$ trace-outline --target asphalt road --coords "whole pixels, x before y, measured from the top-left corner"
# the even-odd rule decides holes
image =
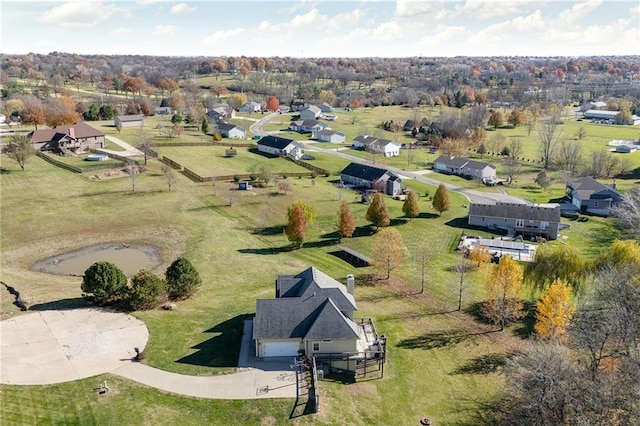
[[[385,165],[375,164],[371,161],[339,151],[320,148],[313,144],[301,142],[307,150],[321,152],[336,156],[350,161],[362,164],[373,165],[377,167],[386,169],[404,177],[432,185],[437,186],[442,182],[425,176],[420,174]],[[531,202],[505,193],[478,191],[448,183],[444,184],[449,191],[457,192],[465,196],[470,202],[486,204],[494,204],[497,202],[504,202],[524,204],[532,204]],[[250,131],[255,134],[265,135],[278,132],[264,132],[264,126],[269,122],[281,114],[277,113],[272,113],[265,116],[250,127]]]

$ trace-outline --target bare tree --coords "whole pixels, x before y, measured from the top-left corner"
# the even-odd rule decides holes
[[[504,169],[508,179],[508,183],[511,184],[520,174],[522,170],[522,164],[514,157],[508,157],[503,160]]]
[[[583,161],[583,151],[582,146],[579,142],[565,138],[562,138],[558,146],[557,162],[559,167],[564,171],[567,178],[570,179],[577,175]]]
[[[508,147],[509,149],[509,157],[516,160],[521,156],[522,152],[522,142],[519,138],[513,137],[511,137],[509,143]]]
[[[162,172],[166,183],[167,183],[170,192],[173,186],[177,181],[176,176],[176,175],[172,167],[166,164],[163,164],[162,168]]]
[[[543,164],[543,169],[550,169],[553,163],[559,141],[562,139],[561,131],[558,127],[558,122],[554,116],[549,117],[542,123],[538,129],[539,151]]]
[[[457,311],[461,311],[463,293],[464,289],[465,279],[466,275],[474,268],[471,262],[463,256],[461,256],[457,264],[452,267],[452,271],[457,273],[459,275],[458,298],[458,302]]]
[[[622,195],[622,200],[612,208],[612,213],[618,220],[620,226],[631,234],[637,238],[640,238],[640,185],[636,185]]]
[[[26,160],[32,155],[34,151],[29,140],[27,136],[15,134],[11,136],[9,143],[7,147],[7,152],[10,158],[17,162],[20,167],[22,171],[24,171]]]
[[[151,136],[146,133],[142,126],[139,130],[137,137],[138,149],[144,154],[144,164],[147,165],[148,156],[152,155],[153,149],[153,145]]]
[[[125,170],[129,176],[131,184],[131,190],[135,192],[136,182],[136,178],[139,171],[138,165],[134,162],[133,161],[129,161],[126,166]]]
[[[591,154],[590,160],[587,169],[588,174],[595,179],[596,178],[604,176],[607,170],[609,164],[611,160],[611,154],[605,148],[600,150],[594,151]]]

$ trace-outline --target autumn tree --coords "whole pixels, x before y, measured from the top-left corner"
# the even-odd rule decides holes
[[[507,119],[508,123],[512,125],[514,129],[515,128],[519,125],[523,123],[525,119],[525,115],[524,112],[516,109],[515,109],[510,112],[510,113]]]
[[[288,214],[291,214],[292,209],[296,207],[300,207],[304,213],[305,219],[305,223],[310,225],[314,223],[317,215],[317,211],[315,207],[311,204],[303,200],[297,200],[288,208]]]
[[[432,203],[433,207],[439,214],[441,216],[442,212],[450,210],[450,202],[448,192],[445,185],[442,182],[438,187],[433,197]]]
[[[515,321],[523,315],[523,303],[521,298],[521,294],[524,290],[523,279],[523,271],[519,264],[509,256],[502,256],[499,263],[493,267],[490,279],[485,283],[485,292],[487,299],[483,304],[481,310],[483,316],[493,323],[499,325],[502,331],[505,325]]]
[[[576,290],[583,284],[586,277],[586,265],[579,252],[573,247],[565,244],[555,245],[549,243],[538,246],[534,261],[528,263],[525,269],[526,280],[536,288],[540,290],[544,289],[553,282],[559,279]]]
[[[161,92],[161,94],[164,98],[164,92],[167,91],[169,96],[170,98],[172,94],[172,93],[179,89],[179,85],[173,79],[169,78],[161,78],[157,81],[157,85]]]
[[[227,98],[227,102],[232,108],[237,109],[248,101],[247,95],[243,93],[234,93]]]
[[[384,228],[375,237],[373,252],[373,266],[378,273],[389,279],[391,272],[402,264],[406,256],[407,250],[403,243],[402,235],[395,228]]]
[[[404,212],[405,217],[413,218],[419,216],[420,211],[416,194],[414,191],[409,191],[403,204],[402,208],[403,214]]]
[[[201,126],[201,132],[206,135],[208,134],[209,128],[209,124],[207,119],[205,115],[202,119]]]
[[[541,298],[536,304],[537,311],[536,316],[536,322],[534,326],[534,330],[539,337],[553,339],[566,333],[568,326],[576,308],[571,302],[571,288],[560,279],[556,279],[546,290],[543,294]]]
[[[390,223],[390,219],[388,210],[384,201],[384,196],[380,193],[376,193],[366,213],[366,220],[377,228],[384,227],[388,226]]]
[[[504,120],[502,112],[500,110],[496,110],[492,109],[491,111],[490,109],[490,115],[487,124],[495,129],[502,126],[504,124]]]
[[[491,254],[486,246],[480,245],[479,244],[473,246],[469,252],[468,257],[472,261],[477,262],[479,268],[482,263],[486,263],[490,262],[492,258]]]
[[[144,164],[147,165],[148,157],[153,154],[153,141],[150,135],[145,132],[142,126],[138,131],[137,140],[138,144],[137,145],[138,149],[143,153],[144,157]]]
[[[539,185],[542,189],[546,191],[546,190],[551,184],[551,182],[545,169],[542,169],[536,176],[534,179],[534,182]]]
[[[624,265],[636,265],[640,270],[640,242],[632,239],[628,240],[620,240],[616,239],[609,247],[603,250],[594,262],[593,269],[600,270],[610,267],[618,267]]]
[[[269,111],[277,111],[281,108],[280,107],[278,99],[274,96],[269,96],[266,103],[266,109]]]
[[[306,231],[306,221],[303,209],[298,205],[292,207],[288,213],[288,222],[285,231],[289,241],[295,244],[300,248],[302,248],[304,242]]]
[[[45,109],[45,123],[50,127],[55,127],[60,125],[73,124],[80,120],[80,116],[76,110],[76,103],[70,98],[66,96],[61,96],[61,97],[51,100],[47,105]]]
[[[24,171],[26,162],[30,156],[35,152],[31,144],[29,139],[26,135],[14,134],[10,136],[9,143],[6,148],[6,151],[9,157],[15,161],[20,166],[22,171]]]
[[[343,237],[348,238],[352,237],[356,227],[355,222],[355,218],[349,207],[349,206],[346,200],[342,200],[340,206],[338,214],[338,231],[342,238]]]
[[[486,137],[486,130],[482,127],[476,127],[473,131],[471,137],[471,141],[473,146],[478,150]]]

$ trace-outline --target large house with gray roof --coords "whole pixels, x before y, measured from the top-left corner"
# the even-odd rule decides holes
[[[561,213],[559,204],[538,204],[534,205],[498,202],[497,204],[486,204],[472,203],[469,210],[468,225],[483,227],[493,230],[501,230],[512,236],[521,235],[525,238],[542,237],[551,240],[557,239],[560,228]]]
[[[257,299],[256,304],[256,313],[253,326],[253,335],[256,357],[263,358],[297,356],[302,353],[308,356],[322,357],[331,355],[335,359],[345,359],[345,366],[349,364],[346,360],[363,356],[367,352],[379,350],[378,337],[368,328],[363,327],[364,322],[354,322],[354,313],[357,309],[353,293],[355,282],[352,275],[347,276],[347,287],[314,267],[310,267],[295,275],[278,275],[275,284],[275,299]]]
[[[613,205],[621,200],[621,196],[615,188],[615,184],[607,186],[590,177],[586,176],[567,184],[567,194],[571,199],[572,204],[583,213],[601,216],[608,216]]]
[[[268,154],[276,156],[288,157],[298,161],[304,155],[303,146],[298,142],[291,139],[271,135],[267,135],[258,140],[257,145],[258,151]]]
[[[360,188],[369,188],[378,190],[392,196],[396,196],[402,193],[402,179],[398,176],[388,170],[362,164],[358,163],[350,163],[346,168],[341,171],[341,181],[345,184]]]

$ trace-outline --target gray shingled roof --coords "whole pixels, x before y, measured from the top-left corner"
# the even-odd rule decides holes
[[[79,139],[93,137],[101,137],[105,134],[81,121],[71,125],[58,126],[53,128],[36,130],[30,133],[31,143],[35,144],[40,143],[47,142],[58,139],[65,135],[69,135],[71,128],[74,128],[75,138]],[[55,135],[59,133],[59,137]]]
[[[471,160],[463,157],[453,157],[446,155],[442,155],[434,161],[434,164],[444,164],[449,167],[455,168],[459,168],[466,167],[470,169],[477,170],[481,170],[488,166],[494,169],[496,168],[492,164],[479,161],[475,160]]]
[[[574,195],[577,195],[577,198],[581,200],[596,199],[611,199],[618,201],[621,197],[617,191],[610,187],[599,182],[591,177],[586,176],[568,184],[567,187],[571,189]]]
[[[305,298],[315,294],[322,297],[331,297],[338,307],[343,311],[350,311],[357,310],[356,302],[354,297],[346,291],[346,287],[342,284],[321,271],[314,267],[311,267],[294,276],[286,275],[279,275],[276,282],[277,289],[281,298],[289,298],[294,297],[301,298]]]
[[[309,297],[299,298],[258,299],[256,303],[256,315],[254,320],[253,339],[276,338],[298,338],[312,340],[330,339],[334,340],[343,339],[358,339],[358,333],[356,324],[342,313],[330,297],[322,297],[318,294],[307,296]]]
[[[514,219],[533,220],[551,222],[560,222],[560,205],[554,205],[553,207],[545,206],[508,203],[486,204],[480,204],[472,203],[469,210],[469,216],[478,216]]]
[[[291,139],[270,135],[268,135],[261,138],[257,143],[258,145],[262,145],[282,150],[291,144],[296,144],[294,145],[302,146],[300,144]]]
[[[346,168],[341,171],[341,175],[342,174],[373,182],[374,182],[381,178],[384,174],[388,172],[387,170],[375,167],[365,165],[357,163],[350,163]]]

